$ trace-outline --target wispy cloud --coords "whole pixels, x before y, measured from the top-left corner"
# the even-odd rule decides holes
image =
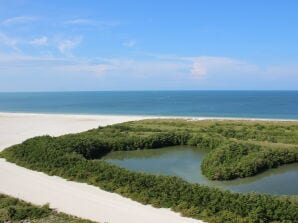
[[[33,38],[15,38],[8,35],[6,33],[0,32],[0,45],[2,45],[6,46],[12,50],[13,51],[22,51],[26,45],[39,46],[47,47],[48,50],[54,52],[58,49],[58,51],[62,54],[67,55],[71,55],[71,51],[75,48],[82,42],[83,38],[82,36],[71,37],[69,38],[62,37],[50,38],[46,36],[37,37]]]
[[[257,65],[250,62],[228,57],[206,56],[185,57],[177,55],[166,55],[162,54],[162,55],[157,54],[145,53],[140,53],[146,56],[151,57],[159,61],[170,61],[174,63],[179,63],[184,64],[186,70],[188,70],[188,74],[191,74],[194,79],[199,79],[217,74],[227,75],[230,74],[234,74],[238,73],[240,75],[244,74],[261,73],[261,68]]]
[[[114,20],[98,20],[86,18],[75,18],[77,19],[72,19],[64,21],[64,23],[69,25],[86,26],[104,27],[109,27],[118,26],[123,23],[122,22]]]
[[[191,68],[191,72],[195,77],[200,78],[206,75],[214,73],[220,73],[224,74],[229,73],[236,73],[238,72],[239,74],[259,72],[259,67],[254,64],[248,62],[235,59],[226,57],[217,57],[205,56],[202,56],[198,57],[186,58],[186,60],[189,60],[193,63]]]
[[[67,39],[59,40],[57,43],[57,47],[59,51],[63,54],[70,54],[70,51],[75,48],[82,42],[83,38],[82,36],[78,36],[80,37],[76,37]]]
[[[123,46],[130,48],[135,46],[136,44],[136,40],[134,39],[130,39],[128,40],[123,42]]]
[[[72,20],[68,20],[64,22],[67,24],[82,25],[93,25],[97,22],[96,21],[89,19],[74,19]]]
[[[32,45],[41,46],[49,45],[48,44],[48,37],[44,36],[37,38],[35,38],[28,42]]]
[[[12,74],[21,73],[30,73],[33,75],[36,70],[45,70],[50,73],[54,75],[59,74],[73,75],[77,74],[82,75],[91,75],[99,77],[106,73],[111,68],[110,64],[102,63],[95,63],[89,60],[81,59],[70,57],[55,57],[46,55],[34,56],[19,53],[5,54],[0,54],[0,69],[6,71],[6,73],[14,73]],[[0,77],[1,79],[1,72]]]
[[[48,37],[44,36],[38,38],[34,38],[30,40],[11,37],[7,35],[4,33],[0,32],[0,45],[4,45],[9,47],[10,48],[15,51],[20,51],[21,46],[23,45],[27,45],[44,46],[48,45]]]
[[[19,42],[20,41],[16,39],[8,36],[5,34],[0,32],[0,44],[5,45],[13,49],[14,50],[19,50],[17,46]]]
[[[126,75],[131,78],[145,78],[157,76],[164,77],[168,75],[173,76],[178,72],[182,72],[185,68],[185,64],[178,62],[178,63],[166,61],[145,61],[133,59],[118,58],[106,59],[101,58],[96,60],[85,59],[73,57],[69,57],[35,56],[31,56],[18,53],[4,55],[0,55],[0,66],[15,71],[18,69],[34,70],[36,68],[40,69],[51,70],[54,74],[58,72],[67,72],[67,74],[93,74],[99,77],[103,75]]]
[[[195,63],[197,62],[193,63],[193,65],[191,69],[191,74],[194,76],[199,78],[207,74],[207,70],[206,68],[203,64],[199,63]]]
[[[106,68],[105,72],[108,76],[109,74],[114,75],[125,74],[131,77],[140,78],[144,79],[153,77],[162,78],[169,76],[176,77],[174,76],[180,75],[187,72],[188,65],[184,62],[178,61],[162,61],[142,60],[138,59],[116,58],[112,58],[107,59],[101,58],[101,63],[105,64]]]
[[[3,25],[8,26],[12,25],[25,23],[30,22],[38,19],[36,17],[26,16],[17,16],[19,17],[14,17],[6,19],[3,21],[2,22]]]
[[[260,74],[265,75],[278,72],[280,68],[274,68],[267,67],[266,73],[256,65],[231,58],[219,57],[209,57],[205,56],[197,57],[181,57],[166,59],[153,60],[147,59],[110,58],[99,58],[94,60],[78,58],[71,54],[70,50],[74,48],[81,42],[81,38],[75,38],[60,41],[58,47],[62,55],[58,58],[45,56],[39,57],[33,57],[21,55],[14,55],[10,58],[6,57],[0,58],[3,63],[5,58],[7,63],[8,59],[9,59],[11,65],[15,59],[15,64],[35,64],[34,66],[44,65],[60,71],[64,70],[70,73],[92,73],[98,75],[117,75],[119,74],[126,75],[137,78],[148,78],[153,77],[162,78],[166,77],[170,79],[176,78],[201,80],[215,75],[227,76],[232,75],[236,75],[240,77],[244,74]],[[73,57],[68,57],[70,55]]]
[[[68,65],[56,66],[55,68],[56,70],[71,73],[77,73],[90,74],[95,74],[96,76],[100,76],[104,74],[109,70],[109,66],[104,64],[95,64],[83,63],[79,63],[77,64]]]
[[[221,82],[226,79],[233,80],[232,87],[244,81],[254,83],[255,78],[274,82],[281,81],[285,78],[297,81],[298,75],[298,64],[286,65],[274,65],[260,66],[256,64],[228,57],[213,57],[209,56],[189,57],[169,57],[165,56],[163,59],[145,58],[82,58],[62,54],[59,56],[38,55],[34,56],[27,55],[16,52],[11,54],[0,54],[0,69],[4,71],[3,74],[33,74],[38,76],[40,71],[45,70],[51,75],[55,76],[59,75],[66,76],[74,75],[74,78],[88,76],[92,78],[99,78],[106,83],[124,79],[146,84],[146,86],[155,86],[156,80],[160,83],[181,82],[190,84],[193,86],[223,86]],[[76,46],[74,39],[66,39],[62,52],[66,52]],[[224,85],[228,86],[229,82]],[[92,79],[96,82],[97,79]]]

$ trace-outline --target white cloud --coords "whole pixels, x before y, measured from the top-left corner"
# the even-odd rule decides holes
[[[191,69],[191,74],[196,77],[201,77],[207,74],[207,70],[204,66],[204,65],[200,63],[194,62],[194,63]]]
[[[20,51],[19,46],[29,44],[31,45],[44,46],[48,44],[48,38],[45,36],[43,36],[39,38],[35,38],[31,40],[22,39],[18,38],[19,39],[11,37],[5,34],[0,32],[0,45],[5,45],[11,48],[16,51]]]
[[[71,55],[71,50],[75,48],[81,43],[83,38],[81,36],[70,38],[55,38],[50,41],[50,40],[47,36],[43,36],[35,38],[30,39],[20,38],[14,38],[9,36],[4,33],[0,32],[0,45],[4,45],[9,47],[15,51],[20,51],[21,47],[25,45],[43,46],[47,46],[51,49],[57,48],[60,52],[61,53],[67,55]]]
[[[66,39],[65,39],[58,41],[57,46],[58,50],[63,54],[69,54],[71,50],[78,46],[82,41],[83,38],[81,37],[74,37],[76,38]]]
[[[71,20],[65,21],[66,24],[70,24],[81,25],[92,25],[96,23],[94,20],[88,19],[73,19],[75,20]]]
[[[123,45],[124,46],[130,48],[135,46],[136,44],[136,40],[132,39],[129,40],[124,42]]]
[[[87,26],[104,27],[108,27],[117,26],[121,24],[122,23],[118,21],[108,20],[97,20],[82,18],[78,18],[76,19],[68,20],[64,22],[65,24],[74,25],[83,25]]]
[[[180,62],[160,61],[141,61],[141,60],[114,58],[116,59],[100,59],[95,61],[72,57],[66,57],[36,56],[32,56],[21,54],[10,54],[6,55],[0,54],[0,68],[10,69],[14,72],[17,70],[21,71],[22,69],[27,70],[42,69],[53,72],[53,74],[57,73],[78,74],[95,74],[96,76],[109,75],[126,75],[132,78],[141,78],[158,77],[163,78],[167,76],[173,76],[185,69],[185,64]],[[26,72],[30,74],[30,71]]]
[[[28,42],[32,45],[41,46],[44,46],[48,44],[48,38],[45,36],[43,36],[39,38],[35,38]]]
[[[20,72],[24,71],[25,72],[30,73],[30,71],[39,70],[43,69],[52,72],[54,76],[56,73],[75,74],[83,74],[81,75],[90,74],[95,74],[97,77],[103,74],[109,69],[110,69],[109,65],[102,63],[92,63],[91,61],[80,59],[74,58],[56,57],[40,55],[41,56],[33,56],[17,53],[11,54],[0,54],[0,69],[4,70],[9,70],[13,72]]]
[[[39,38],[35,38],[31,40],[22,39],[18,38],[14,38],[9,36],[4,33],[1,33],[0,31],[0,45],[4,45],[9,47],[15,51],[20,51],[20,46],[28,44],[33,45],[42,46],[42,45],[44,46],[48,44],[48,38],[44,36],[43,36]]]
[[[2,22],[3,25],[8,26],[16,24],[20,24],[30,22],[36,20],[36,18],[35,17],[25,16],[17,16],[19,17],[15,17],[9,18],[7,19]]]
[[[189,74],[194,78],[201,78],[210,76],[215,75],[233,75],[237,74],[241,75],[246,74],[261,73],[261,68],[257,65],[249,62],[227,57],[206,56],[190,57],[183,57],[175,55],[165,55],[142,53],[146,56],[152,57],[160,61],[170,61],[177,64],[179,63],[184,65],[184,68],[189,72],[185,72],[186,75]]]
[[[191,69],[191,74],[192,74],[196,77],[202,77],[208,74],[220,73],[223,75],[228,73],[229,74],[233,74],[238,72],[239,74],[243,74],[259,72],[259,67],[255,65],[248,62],[235,59],[226,57],[218,57],[203,56],[199,57],[187,58],[187,60],[189,60],[193,62]]]

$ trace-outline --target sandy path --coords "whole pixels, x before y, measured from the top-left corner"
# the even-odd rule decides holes
[[[85,184],[65,180],[59,177],[51,176],[38,172],[26,169],[0,159],[0,192],[6,194],[23,199],[36,204],[41,204],[50,203],[50,206],[66,213],[101,222],[118,223],[189,223],[202,222],[196,220],[182,217],[178,214],[166,209],[158,209],[147,205],[143,205],[113,193],[106,192],[96,187]],[[0,151],[9,146],[21,142],[26,139],[34,136],[47,134],[56,136],[61,134],[79,132],[102,125],[113,124],[125,121],[145,119],[147,117],[135,116],[92,116],[70,115],[51,115],[0,113]]]

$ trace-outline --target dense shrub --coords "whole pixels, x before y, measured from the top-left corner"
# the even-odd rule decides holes
[[[48,205],[40,206],[33,205],[15,198],[10,197],[2,194],[0,194],[0,222],[44,222],[53,223],[60,222],[83,223],[91,223],[91,221],[84,220],[77,218],[61,213],[59,213],[51,209],[50,209]]]
[[[292,163],[298,161],[298,149],[288,148],[269,148],[265,146],[258,145],[250,143],[241,143],[231,142],[231,143],[217,148],[209,153],[208,154],[203,161],[201,166],[202,172],[205,175],[210,179],[215,180],[226,180],[233,179],[239,177],[245,177],[252,176],[267,169],[277,167],[285,163]]]
[[[194,146],[206,149],[213,149],[219,146],[219,145],[224,143],[224,138],[219,135],[213,135],[197,134],[193,134],[191,138],[188,140],[187,144],[191,146]]]

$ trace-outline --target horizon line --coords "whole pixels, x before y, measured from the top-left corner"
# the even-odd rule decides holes
[[[219,89],[210,89],[206,90],[190,89],[180,89],[174,90],[176,89],[170,90],[172,89],[166,90],[158,89],[160,90],[60,90],[54,91],[56,90],[46,91],[0,91],[0,94],[9,93],[66,93],[83,92],[81,93],[87,92],[85,93],[92,92],[173,92],[177,91],[184,92],[196,91],[200,92],[215,91],[213,92],[220,91],[224,91],[228,92],[237,91],[253,91],[258,92],[256,91],[267,92],[271,91],[289,92],[293,92],[298,91],[298,89],[291,89],[287,90],[277,89],[253,89],[255,90],[249,89],[235,89],[231,90]]]

